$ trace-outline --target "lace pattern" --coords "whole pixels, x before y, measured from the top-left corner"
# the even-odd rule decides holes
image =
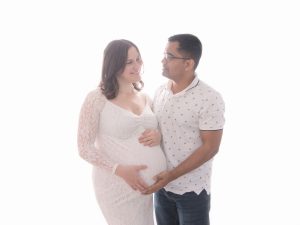
[[[143,145],[138,142],[138,138],[145,129],[156,129],[158,125],[156,117],[153,113],[149,106],[149,101],[140,115],[135,114],[114,104],[106,99],[101,93],[100,88],[88,94],[83,104],[80,115],[78,134],[78,147],[80,155],[82,158],[94,165],[93,170],[93,180],[96,197],[102,212],[108,224],[113,225],[154,225],[153,216],[153,202],[152,195],[143,195],[137,191],[135,191],[120,177],[112,173],[118,163],[126,165],[147,165],[147,169],[140,172],[141,177],[148,183],[153,183],[153,176],[166,169],[166,160],[164,155],[160,146],[149,147]]]
[[[115,167],[116,163],[112,161],[106,153],[102,149],[101,143],[96,146],[95,144],[99,129],[99,123],[101,112],[105,104],[106,100],[105,96],[101,92],[100,88],[90,92],[87,96],[81,108],[79,120],[78,132],[77,139],[79,155],[85,160],[93,165],[98,167],[103,168],[113,173],[113,168]]]

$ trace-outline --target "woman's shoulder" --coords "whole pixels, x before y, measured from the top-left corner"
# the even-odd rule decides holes
[[[104,100],[106,99],[101,90],[99,86],[98,88],[95,89],[90,91],[90,93],[89,91],[86,97],[87,98],[95,100]]]
[[[91,105],[95,105],[99,106],[104,105],[105,101],[106,103],[106,98],[103,94],[100,88],[101,87],[99,87],[95,89],[90,91],[86,96],[85,101],[86,104]]]
[[[151,105],[152,104],[152,100],[148,94],[144,92],[140,92],[140,95],[144,100],[147,104]]]

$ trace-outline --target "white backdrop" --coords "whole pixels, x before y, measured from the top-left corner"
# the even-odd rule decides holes
[[[226,105],[226,123],[220,152],[215,159],[213,170],[211,224],[216,225],[280,224],[299,225],[300,186],[299,181],[299,114],[299,63],[300,41],[299,26],[300,16],[296,0],[275,1],[257,0],[248,1],[238,0],[218,1],[166,0],[159,3],[148,1],[100,1],[54,0],[50,1],[34,0],[5,0],[0,2],[0,106],[0,152],[0,224],[7,225],[14,224],[85,224],[94,225],[105,224],[95,199],[91,179],[91,166],[78,156],[76,142],[77,125],[80,107],[87,93],[99,84],[102,52],[107,43],[113,39],[126,38],[136,43],[139,47],[145,63],[145,91],[152,96],[157,86],[165,81],[161,76],[161,59],[168,36],[179,33],[192,33],[198,36],[203,44],[203,55],[198,70],[199,77],[223,94]]]

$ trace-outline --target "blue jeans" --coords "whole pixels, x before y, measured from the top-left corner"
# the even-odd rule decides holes
[[[195,192],[188,192],[181,195],[170,192],[164,189],[160,189],[157,193],[155,193],[154,199],[155,213],[156,217],[157,225],[209,225],[210,197],[204,189],[198,196]]]

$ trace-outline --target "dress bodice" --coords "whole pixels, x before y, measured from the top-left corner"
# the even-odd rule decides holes
[[[113,136],[117,138],[123,139],[127,139],[140,134],[146,129],[153,129],[157,128],[158,124],[156,117],[153,113],[148,103],[146,105],[140,115],[137,115],[107,100],[106,103],[102,111],[100,121],[101,126],[100,127],[100,134],[104,135]]]

